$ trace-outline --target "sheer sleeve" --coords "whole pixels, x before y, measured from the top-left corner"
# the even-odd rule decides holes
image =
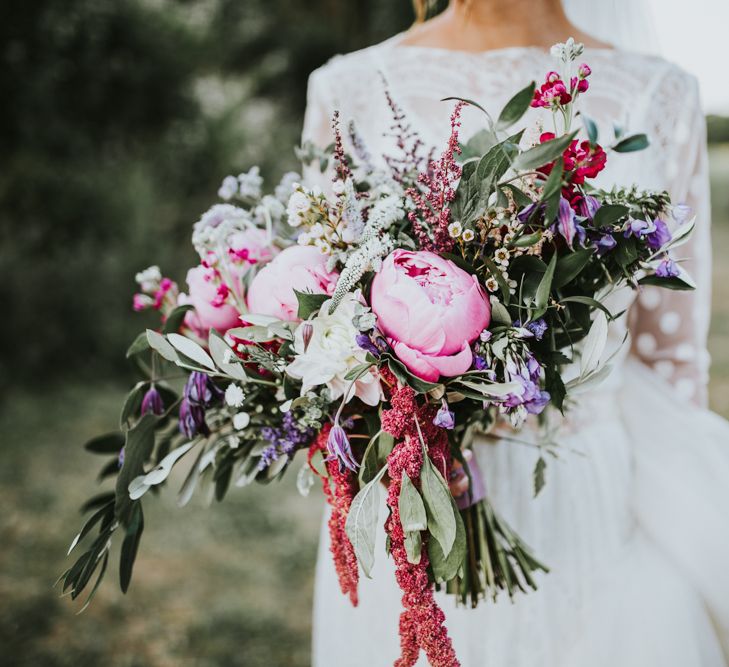
[[[332,99],[328,91],[325,67],[312,72],[309,78],[307,92],[307,100],[302,135],[302,145],[306,142],[312,142],[317,148],[325,149],[332,141],[332,115],[334,111]],[[315,162],[305,166],[303,174],[304,182],[310,187],[317,185],[326,191],[331,185],[327,174],[321,171]]]
[[[707,343],[711,304],[711,260],[709,187],[705,121],[699,102],[698,90],[695,79],[673,67],[659,87],[654,104],[660,113],[656,133],[664,169],[666,187],[674,203],[687,203],[696,217],[696,225],[691,241],[675,250],[676,259],[680,260],[697,284],[696,291],[680,292],[651,287],[642,290],[631,313],[632,353],[673,384],[680,395],[702,406],[706,406],[709,362]]]

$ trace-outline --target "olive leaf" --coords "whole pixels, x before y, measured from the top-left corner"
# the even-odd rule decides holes
[[[404,531],[409,532],[426,530],[427,526],[427,520],[425,507],[421,496],[403,468],[402,474],[400,495],[398,501],[398,507],[400,515],[400,520]]]
[[[447,484],[430,459],[425,454],[423,465],[421,469],[421,489],[426,510],[428,530],[439,544],[445,557],[450,553],[456,537],[457,525],[456,514],[459,512],[453,510],[453,506],[451,502],[451,494]]]
[[[345,530],[365,575],[369,578],[374,562],[374,555],[376,534],[379,517],[380,494],[379,483],[387,470],[387,466],[383,466],[376,476],[361,489],[352,501],[345,525]]]

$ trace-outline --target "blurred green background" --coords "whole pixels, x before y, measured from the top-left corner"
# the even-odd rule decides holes
[[[50,585],[65,566],[63,554],[80,523],[77,507],[94,488],[97,461],[82,451],[83,441],[113,427],[130,376],[122,351],[145,322],[130,312],[134,272],[158,262],[166,274],[179,278],[194,259],[189,244],[191,224],[212,200],[222,176],[259,164],[271,184],[284,170],[297,167],[292,149],[299,137],[307,74],[334,54],[376,42],[407,26],[413,18],[406,0],[314,0],[118,0],[110,3],[86,0],[3,0],[0,11],[0,201],[0,299],[10,326],[0,327],[0,457],[0,665],[145,667],[194,666],[303,666],[309,664],[310,605],[321,496],[299,499],[290,476],[277,498],[259,487],[231,493],[224,504],[208,511],[200,498],[181,511],[167,495],[147,504],[147,527],[131,592],[121,596],[111,575],[89,610],[82,615]],[[715,284],[711,350],[713,357],[712,406],[729,417],[729,268],[723,258],[729,250],[729,120],[710,118],[714,216]]]

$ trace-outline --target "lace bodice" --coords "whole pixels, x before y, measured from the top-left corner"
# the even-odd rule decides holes
[[[597,122],[603,143],[611,142],[615,123],[633,132],[646,132],[652,141],[648,151],[613,156],[598,182],[606,186],[636,184],[644,188],[668,189],[674,202],[689,204],[698,219],[692,240],[677,251],[697,284],[696,292],[676,292],[655,288],[643,288],[631,308],[627,325],[631,331],[632,353],[671,382],[682,396],[705,405],[708,376],[708,354],[706,346],[710,308],[710,215],[704,116],[700,108],[696,80],[681,69],[659,58],[615,50],[586,48],[583,58],[593,69],[590,92],[581,99],[581,109]],[[334,59],[311,74],[303,137],[323,147],[331,143],[331,116],[337,109],[345,122],[353,119],[372,156],[397,153],[389,132],[392,118],[384,96],[385,84],[425,143],[440,151],[447,141],[452,104],[441,99],[455,96],[475,100],[495,116],[509,98],[531,80],[539,81],[554,65],[550,55],[541,48],[521,47],[474,53],[402,45],[400,35],[381,44]],[[461,137],[467,138],[484,127],[484,114],[472,106],[464,111]],[[539,125],[541,110],[531,109],[522,122],[533,134]]]

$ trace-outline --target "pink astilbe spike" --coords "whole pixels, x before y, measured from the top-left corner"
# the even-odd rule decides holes
[[[451,133],[446,150],[438,160],[430,160],[427,172],[421,172],[418,177],[418,181],[422,187],[410,187],[407,192],[416,209],[407,214],[421,248],[437,252],[447,252],[451,250],[455,242],[447,230],[451,220],[450,204],[455,200],[457,184],[463,171],[456,161],[456,156],[462,152],[458,140],[461,123],[461,112],[466,103],[458,101],[451,116]]]

